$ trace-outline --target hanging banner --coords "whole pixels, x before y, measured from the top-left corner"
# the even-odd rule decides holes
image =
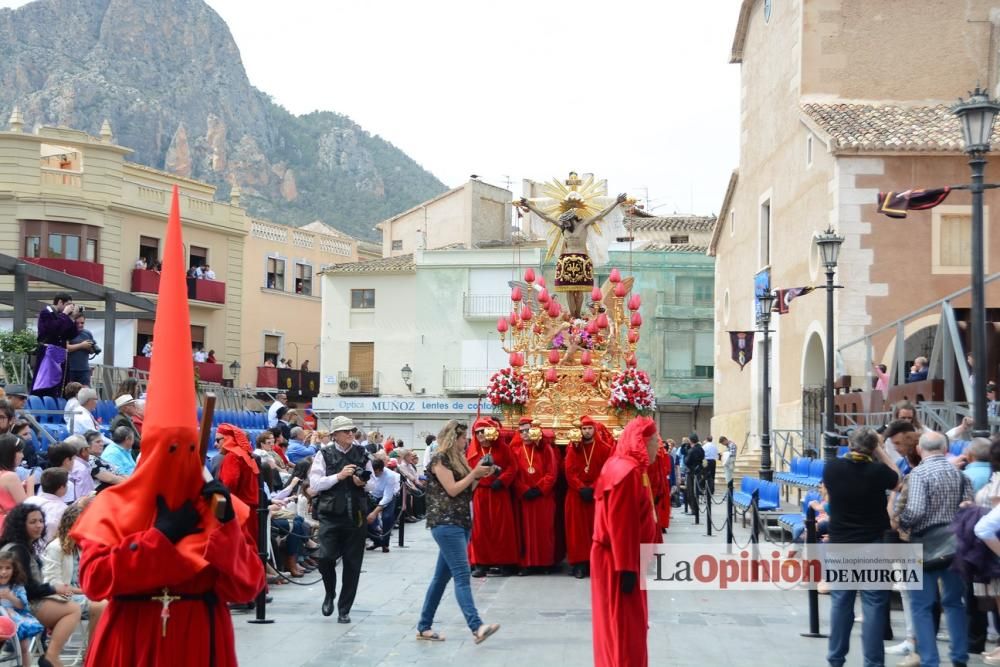
[[[809,286],[799,287],[775,290],[776,297],[773,309],[780,314],[788,314],[791,301],[800,296],[805,295],[815,290],[815,287]]]
[[[940,205],[949,195],[951,188],[946,186],[942,188],[928,189],[913,189],[901,192],[878,192],[878,212],[891,218],[902,219],[907,218],[907,212],[911,210],[926,210]]]
[[[753,352],[753,347],[754,331],[730,331],[731,345],[732,350],[731,354],[732,358],[740,367],[741,371],[751,360]]]

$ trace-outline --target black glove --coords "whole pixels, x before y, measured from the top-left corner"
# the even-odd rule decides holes
[[[593,502],[594,498],[594,489],[591,487],[581,487],[578,491],[580,497],[583,501],[588,502]]]
[[[637,581],[637,574],[632,571],[621,571],[620,586],[621,593],[630,594],[635,588]]]
[[[541,490],[536,487],[530,487],[523,495],[523,499],[530,500],[541,496],[542,494]]]
[[[157,515],[153,526],[158,530],[169,540],[175,544],[185,537],[203,531],[198,527],[200,517],[192,501],[188,500],[176,510],[170,510],[163,495],[158,495],[157,500]]]
[[[226,523],[235,518],[235,512],[229,489],[219,480],[213,480],[204,484],[201,492],[203,497],[211,504],[213,495],[218,494],[224,496],[226,501],[222,515],[216,518],[222,523]]]
[[[504,489],[501,479],[495,479],[490,485],[490,489],[497,491]]]

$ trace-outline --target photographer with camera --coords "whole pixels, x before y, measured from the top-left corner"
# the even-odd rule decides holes
[[[68,354],[67,367],[67,382],[78,382],[84,386],[90,386],[91,376],[90,359],[101,352],[91,332],[85,328],[86,320],[82,306],[73,317],[76,329],[76,335],[68,342],[67,349]]]
[[[385,462],[377,458],[371,463],[374,476],[369,479],[366,488],[375,507],[367,516],[367,521],[369,525],[369,536],[372,540],[372,544],[367,550],[374,550],[380,546],[383,553],[390,552],[389,544],[392,530],[396,516],[396,500],[400,490],[400,475],[392,470],[386,469]],[[363,450],[359,444],[355,446]]]
[[[47,306],[40,311],[37,323],[37,345],[34,364],[32,369],[34,378],[31,391],[32,395],[57,397],[61,395],[65,380],[66,350],[67,344],[77,333],[73,318],[78,311],[77,307],[68,293],[60,292],[54,296],[52,304]]]
[[[372,465],[365,449],[354,444],[355,425],[350,418],[338,416],[331,423],[334,445],[324,447],[315,455],[309,474],[309,486],[318,495],[317,516],[320,523],[318,537],[320,547],[318,563],[325,590],[322,612],[324,616],[332,616],[334,599],[336,595],[336,560],[342,558],[343,576],[341,592],[338,601],[338,623],[350,623],[349,613],[355,597],[364,555],[367,530],[368,498],[365,488],[373,473]]]

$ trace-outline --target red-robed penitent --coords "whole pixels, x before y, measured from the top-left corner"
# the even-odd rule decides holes
[[[154,336],[158,346],[152,362],[144,427],[143,452],[133,476],[121,484],[106,489],[89,504],[71,533],[81,548],[80,581],[87,598],[110,601],[87,651],[87,667],[203,667],[229,667],[237,664],[228,602],[251,600],[264,586],[264,569],[258,556],[242,530],[242,522],[251,519],[247,506],[234,494],[231,499],[236,518],[223,523],[216,519],[210,501],[202,497],[204,466],[199,449],[189,318],[177,190],[175,186],[167,229]],[[159,496],[173,512],[190,500],[198,514],[201,532],[187,535],[174,544],[154,526]]]
[[[244,533],[257,549],[257,530],[256,513],[259,503],[259,472],[257,464],[251,453],[252,449],[244,430],[229,424],[222,424],[216,430],[216,437],[224,437],[219,449],[225,452],[220,468],[219,479],[230,491],[233,496],[240,499],[249,509],[251,519],[243,524]]]
[[[517,463],[509,446],[501,436],[491,443],[480,442],[474,434],[477,429],[492,427],[500,430],[499,425],[487,418],[480,418],[473,424],[473,440],[467,448],[467,459],[471,467],[475,467],[486,453],[492,454],[495,465],[501,466],[501,475],[495,476],[491,475],[480,480],[473,494],[473,524],[469,546],[469,561],[472,566],[514,565],[519,562],[519,548],[518,533],[513,505],[511,488],[517,475]],[[492,485],[498,479],[502,488],[493,489]]]
[[[671,509],[670,498],[671,490],[669,478],[672,463],[662,439],[659,444],[657,456],[654,464],[650,466],[650,476],[657,517],[657,528],[661,531],[669,528]]]
[[[513,437],[512,449],[517,462],[517,475],[514,482],[515,504],[518,512],[521,546],[521,555],[519,563],[522,567],[548,567],[554,565],[555,551],[555,486],[558,476],[558,458],[551,443],[544,437],[534,442],[524,441],[519,433]],[[533,494],[532,489],[537,489],[540,495]]]
[[[645,667],[648,663],[647,639],[648,613],[646,593],[638,579],[644,576],[640,562],[640,544],[657,542],[658,535],[647,471],[649,461],[646,440],[657,432],[652,419],[639,417],[629,423],[620,437],[614,453],[605,465],[595,488],[595,520],[591,560],[591,581],[594,667]],[[634,585],[628,593],[623,590],[623,580],[634,577]]]
[[[614,442],[614,438],[605,426],[586,416],[581,419],[581,426],[593,426],[595,430],[594,438],[589,442],[573,442],[567,447],[565,455],[565,475],[568,488],[564,503],[567,558],[571,565],[589,563],[593,533],[595,507],[593,500],[585,500],[580,493],[580,489],[585,488],[593,489],[603,466],[612,453]]]

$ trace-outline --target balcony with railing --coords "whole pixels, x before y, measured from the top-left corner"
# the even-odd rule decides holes
[[[344,396],[348,395],[365,396],[376,396],[380,395],[380,373],[377,371],[369,371],[365,372],[355,371],[340,371],[337,375],[337,390],[339,395]]]
[[[442,386],[445,393],[454,394],[478,395],[485,392],[491,373],[489,369],[445,368],[443,371]]]
[[[226,284],[222,281],[203,279],[187,278],[187,290],[189,299],[218,304],[225,304]],[[160,273],[152,270],[138,269],[133,269],[131,279],[131,291],[137,293],[158,294],[160,277]]]
[[[464,294],[464,319],[495,319],[509,313],[511,309],[510,294],[485,295],[475,294]]]
[[[40,180],[41,184],[44,188],[69,188],[78,190],[83,188],[83,174],[80,172],[63,169],[47,167],[41,167],[41,176]]]
[[[693,293],[681,292],[668,292],[660,294],[660,300],[655,312],[655,317],[660,318],[673,319],[696,318],[711,318],[713,314],[714,301],[711,293],[697,292]]]
[[[683,368],[663,369],[655,380],[655,392],[659,401],[671,402],[677,400],[698,400],[703,401],[712,397],[714,389],[713,384],[714,370],[712,366],[695,366],[690,368]]]
[[[94,262],[68,259],[41,257],[20,257],[22,261],[34,264],[93,282],[102,285],[104,281],[104,265]]]

